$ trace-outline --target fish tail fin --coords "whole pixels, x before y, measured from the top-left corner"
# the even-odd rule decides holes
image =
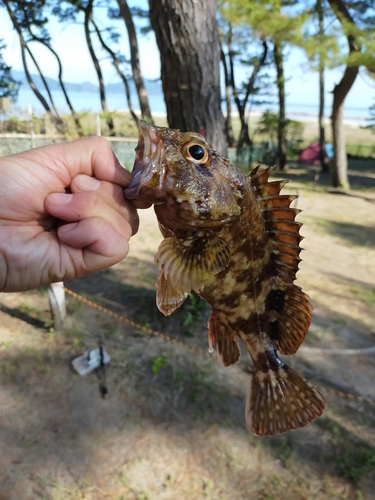
[[[283,362],[279,367],[268,371],[256,370],[252,378],[246,406],[246,425],[254,435],[274,435],[284,433],[290,430],[302,427],[313,421],[321,415],[326,407],[323,396],[309,383]]]

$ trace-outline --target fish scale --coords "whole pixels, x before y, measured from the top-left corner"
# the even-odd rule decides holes
[[[301,223],[294,220],[299,211],[289,205],[297,197],[279,194],[286,181],[269,181],[270,169],[255,168],[248,177],[209,146],[201,135],[193,132],[181,132],[140,122],[140,135],[133,172],[133,180],[125,192],[126,198],[153,204],[163,238],[155,259],[160,269],[156,298],[159,309],[167,316],[181,305],[192,290],[202,297],[211,307],[208,329],[209,348],[216,346],[219,359],[226,366],[235,363],[240,356],[239,337],[253,359],[254,369],[246,404],[246,424],[255,435],[274,435],[304,426],[319,417],[325,409],[324,398],[316,389],[281,360],[278,353],[290,355],[295,353],[303,341],[311,322],[312,308],[309,298],[294,282],[300,261]]]

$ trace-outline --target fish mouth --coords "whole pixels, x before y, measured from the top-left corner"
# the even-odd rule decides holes
[[[160,133],[160,128],[140,120],[139,123],[139,137],[137,146],[135,149],[136,156],[132,172],[132,179],[129,185],[124,190],[125,197],[130,200],[138,198],[140,194],[142,187],[147,186],[154,177],[158,172],[160,163],[162,144]]]

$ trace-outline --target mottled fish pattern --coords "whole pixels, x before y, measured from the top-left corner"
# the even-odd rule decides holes
[[[208,325],[208,338],[210,350],[216,345],[218,356],[225,366],[235,363],[240,355],[238,336],[253,359],[254,369],[246,404],[246,424],[255,435],[274,435],[304,426],[319,417],[325,409],[324,399],[318,391],[279,358],[278,353],[290,355],[295,353],[303,341],[311,322],[312,308],[309,298],[294,282],[300,259],[300,223],[294,220],[299,210],[289,207],[295,197],[279,194],[286,181],[269,181],[270,169],[256,169],[248,176],[212,149],[201,135],[191,132],[185,133],[140,122],[140,131],[132,182],[125,192],[127,198],[153,204],[164,238],[155,257],[161,271],[157,285],[157,306],[167,316],[181,305],[192,289],[212,307]]]

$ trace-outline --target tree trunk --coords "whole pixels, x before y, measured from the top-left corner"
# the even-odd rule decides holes
[[[60,58],[56,52],[49,44],[35,36],[29,29],[29,33],[33,41],[40,43],[49,49],[55,57],[57,61],[59,70],[58,75],[58,79],[67,104],[69,108],[75,124],[79,137],[82,137],[83,135],[82,127],[78,116],[76,113],[70,100],[64,83],[62,78],[62,74],[63,70]]]
[[[227,111],[225,119],[225,130],[227,142],[228,147],[233,147],[235,142],[233,131],[232,121],[231,104],[231,88],[226,59],[226,56],[221,48],[221,59],[223,67],[224,75],[225,90],[226,108]]]
[[[359,68],[355,66],[347,66],[341,81],[335,87],[333,91],[332,122],[333,145],[334,155],[332,169],[332,182],[334,187],[341,187],[345,189],[350,188],[347,171],[347,163],[346,146],[343,125],[343,111],[345,98],[353,85],[359,71]],[[345,4],[342,0],[328,0],[333,11],[341,24],[345,24],[349,23],[355,26],[355,23],[348,10]],[[347,38],[350,55],[359,51],[354,35],[348,33]]]
[[[100,42],[103,48],[108,52],[112,59],[112,62],[115,68],[117,73],[123,82],[128,105],[130,113],[134,121],[137,126],[139,121],[137,116],[134,111],[132,106],[131,99],[129,84],[127,78],[121,70],[119,61],[116,55],[107,44],[106,44],[101,35],[101,33],[98,27],[94,21],[91,21],[94,27]]]
[[[150,8],[150,21],[155,32],[161,59],[161,76],[169,126],[186,131],[196,131],[201,133],[215,149],[222,153],[226,154],[226,143],[224,129],[224,119],[221,108],[220,77],[220,47],[216,17],[216,0],[207,0],[200,2],[193,0],[149,0]]]
[[[32,58],[38,69],[37,63],[24,38],[21,28],[18,23],[15,15],[10,6],[8,0],[3,0],[14,28],[18,35],[20,41],[21,49],[21,55],[26,77],[31,88],[35,95],[46,111],[46,112],[50,118],[52,123],[54,123],[57,129],[61,133],[63,133],[63,123],[61,119],[58,114],[56,115],[54,114],[44,96],[40,93],[33,80],[29,71],[26,58],[26,50]],[[40,70],[39,69],[39,73],[46,86],[47,92],[50,96],[52,104],[53,103],[52,98],[50,94],[48,86]]]
[[[347,67],[343,77],[339,84],[336,85],[333,91],[332,122],[333,150],[334,153],[332,171],[332,182],[334,187],[340,187],[346,189],[350,188],[347,171],[347,163],[346,144],[343,123],[343,111],[345,99],[353,84],[359,71],[359,67]]]
[[[120,9],[120,13],[124,20],[126,25],[130,47],[132,72],[135,85],[137,90],[141,111],[142,119],[148,122],[153,122],[148,100],[147,92],[144,85],[140,67],[138,45],[135,28],[130,10],[126,0],[117,0]]]
[[[239,137],[237,144],[237,159],[238,161],[244,144],[249,145],[251,144],[250,138],[248,132],[248,127],[245,118],[245,110],[243,104],[240,99],[235,80],[234,71],[234,57],[232,43],[232,25],[229,26],[228,38],[227,42],[228,48],[229,66],[230,74],[229,78],[232,89],[234,99],[238,112],[241,125]]]
[[[280,170],[284,170],[286,165],[287,148],[286,145],[286,125],[285,102],[285,84],[283,62],[282,48],[281,44],[274,42],[274,61],[276,66],[277,76],[277,82],[279,105],[279,111],[278,130],[277,137],[278,141],[277,156],[277,165]]]
[[[324,115],[325,101],[325,97],[324,62],[321,52],[319,55],[319,156],[321,167],[321,171],[325,173],[329,173],[329,159],[326,152],[325,137]],[[319,36],[322,41],[324,34],[324,15],[322,5],[322,0],[317,0],[317,8],[319,23]]]
[[[248,124],[245,118],[245,113],[248,100],[250,96],[253,92],[257,76],[260,70],[265,63],[267,57],[268,49],[267,43],[263,39],[263,52],[262,56],[258,60],[258,62],[254,65],[252,73],[246,87],[246,93],[241,103],[238,98],[236,102],[239,113],[241,120],[241,128],[240,135],[238,143],[238,148],[242,148],[244,145],[252,147],[252,143],[249,134]],[[233,63],[232,65],[232,75],[233,73]],[[232,79],[233,83],[234,86],[234,79]]]
[[[90,21],[92,17],[93,0],[89,0],[88,4],[83,10],[85,15],[84,22],[85,35],[87,44],[98,78],[99,83],[100,97],[102,110],[104,113],[108,113],[108,110],[106,102],[105,89],[103,77],[101,70],[100,65],[93,48],[89,26]],[[106,119],[109,130],[109,136],[115,136],[115,133],[113,121],[111,117],[107,115],[107,119]]]
[[[319,128],[319,156],[321,167],[321,171],[325,173],[329,173],[329,159],[326,151],[325,132],[324,118],[325,98],[324,94],[325,90],[324,79],[324,68],[320,66],[319,73]]]

